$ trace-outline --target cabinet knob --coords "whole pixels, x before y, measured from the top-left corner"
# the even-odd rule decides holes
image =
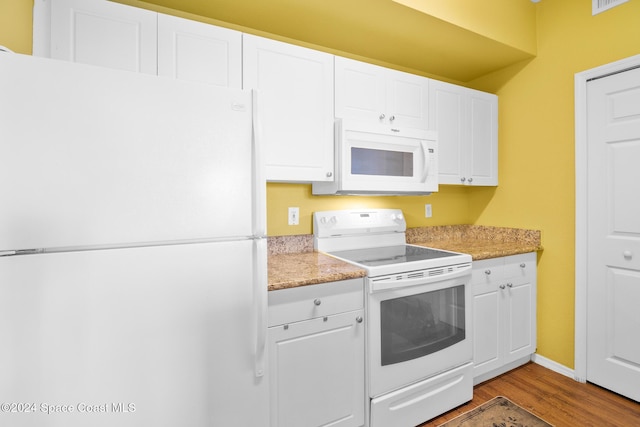
[[[320,299],[316,299],[315,298],[314,303],[316,306],[320,306],[321,305],[321,301]]]
[[[474,178],[469,178],[468,181],[470,183],[472,183],[473,179]]]
[[[500,285],[499,288],[501,289],[505,289],[505,285],[503,284],[504,285]]]
[[[461,177],[461,179],[460,179],[463,184],[466,180],[466,178],[465,177]]]
[[[330,178],[331,176],[332,178],[333,173],[331,172],[327,172],[326,175],[326,177]]]
[[[492,274],[491,273],[491,270],[487,269],[486,271],[485,269],[485,274],[488,275]]]
[[[624,251],[623,254],[624,258],[628,260],[631,260],[633,256],[632,252],[627,250],[628,251]]]
[[[363,317],[361,316],[357,316],[356,318],[356,322],[358,323],[362,323],[363,321]]]
[[[521,268],[525,268],[526,266],[526,264],[525,263],[521,263],[520,266]]]
[[[381,121],[384,120],[385,116],[386,118],[385,114],[381,114],[379,117],[379,118]]]
[[[513,287],[513,283],[509,283],[508,282],[507,287],[512,288]]]

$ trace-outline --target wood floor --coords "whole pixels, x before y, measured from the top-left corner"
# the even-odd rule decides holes
[[[557,427],[635,427],[640,426],[640,403],[631,400],[589,383],[583,384],[532,362],[512,371],[478,385],[474,389],[474,396],[472,401],[418,427],[435,427],[498,396],[503,396],[541,418]]]

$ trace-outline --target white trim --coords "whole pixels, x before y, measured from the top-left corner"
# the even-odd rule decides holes
[[[33,15],[33,29],[32,52],[33,56],[37,56],[50,58],[51,56],[51,2],[50,0],[34,0]]]
[[[531,360],[535,363],[540,365],[555,372],[571,378],[579,382],[585,383],[584,379],[582,381],[575,376],[575,371],[552,360],[537,354],[533,354]]]
[[[620,72],[627,69],[640,66],[640,54],[575,74],[575,180],[576,184],[575,193],[575,331],[575,379],[581,382],[586,382],[587,376],[587,294],[586,290],[587,278],[587,253],[588,249],[587,234],[587,189],[587,178],[588,174],[587,161],[587,84],[589,80]]]

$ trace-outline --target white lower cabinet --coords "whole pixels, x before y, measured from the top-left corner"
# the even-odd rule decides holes
[[[270,391],[270,427],[315,427],[331,425],[337,427],[360,427],[364,425],[365,394],[364,371],[364,334],[363,279],[343,281],[269,292],[269,328],[268,335]]]
[[[536,349],[536,253],[522,254],[473,262],[472,284],[473,292],[474,381],[475,384],[496,376],[528,361]]]

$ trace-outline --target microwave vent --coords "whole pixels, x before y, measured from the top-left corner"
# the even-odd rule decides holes
[[[617,6],[628,1],[629,0],[592,0],[592,15],[595,15]]]

